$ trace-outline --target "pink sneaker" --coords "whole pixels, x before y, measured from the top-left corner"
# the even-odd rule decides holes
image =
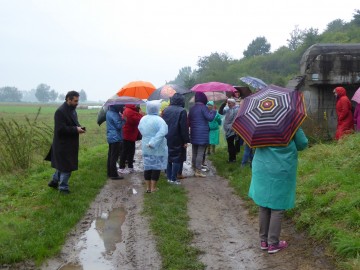
[[[287,246],[288,248],[288,245],[286,241],[278,241],[280,242],[276,245],[269,245],[268,249],[268,253],[271,254],[275,253],[281,250],[286,248]]]
[[[264,250],[268,250],[268,243],[265,241],[261,241],[260,246],[261,249]]]

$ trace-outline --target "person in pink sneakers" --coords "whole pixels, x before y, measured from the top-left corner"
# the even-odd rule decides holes
[[[275,253],[287,247],[287,242],[279,240],[283,215],[285,210],[293,208],[295,204],[296,180],[298,157],[298,152],[306,148],[308,144],[308,140],[301,128],[299,128],[292,139],[287,146],[277,146],[261,147],[256,149],[252,164],[252,177],[248,196],[259,206],[259,225],[260,247],[263,250],[267,250],[270,254]]]

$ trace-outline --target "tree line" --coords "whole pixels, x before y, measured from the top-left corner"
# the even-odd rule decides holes
[[[39,102],[44,103],[60,101],[65,101],[65,94],[59,93],[57,92],[48,85],[41,82],[36,88],[29,91],[21,91],[16,87],[5,86],[0,88],[0,102],[23,102],[21,101],[30,102]],[[82,88],[79,92],[80,96],[80,102],[87,102],[87,96],[85,91]]]
[[[346,22],[341,19],[337,19],[327,24],[326,28],[321,34],[317,28],[301,29],[296,25],[294,29],[287,40],[287,45],[282,46],[273,52],[271,52],[271,45],[267,40],[265,36],[261,36],[254,39],[243,52],[243,58],[239,59],[234,59],[226,53],[214,52],[207,56],[199,57],[197,64],[197,68],[193,69],[188,66],[181,68],[175,78],[168,82],[181,85],[190,88],[197,84],[212,81],[218,81],[228,83],[234,85],[241,85],[240,77],[247,76],[252,76],[260,78],[268,83],[274,84],[285,87],[288,81],[298,75],[300,60],[305,51],[311,46],[318,43],[360,43],[360,10],[354,10],[353,17],[350,22]]]

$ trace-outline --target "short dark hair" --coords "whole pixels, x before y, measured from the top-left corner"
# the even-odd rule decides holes
[[[73,91],[70,91],[66,94],[65,101],[69,99],[68,98],[71,100],[73,100],[74,97],[79,97],[80,95],[77,91],[71,90]]]

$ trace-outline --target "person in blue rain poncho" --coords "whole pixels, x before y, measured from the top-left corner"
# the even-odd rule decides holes
[[[158,191],[156,186],[160,175],[161,170],[165,170],[167,168],[168,158],[168,150],[166,136],[168,132],[168,127],[166,123],[159,115],[161,103],[157,100],[149,101],[146,104],[147,115],[141,118],[138,128],[142,135],[142,150],[144,169],[144,176],[146,184],[147,193]]]

